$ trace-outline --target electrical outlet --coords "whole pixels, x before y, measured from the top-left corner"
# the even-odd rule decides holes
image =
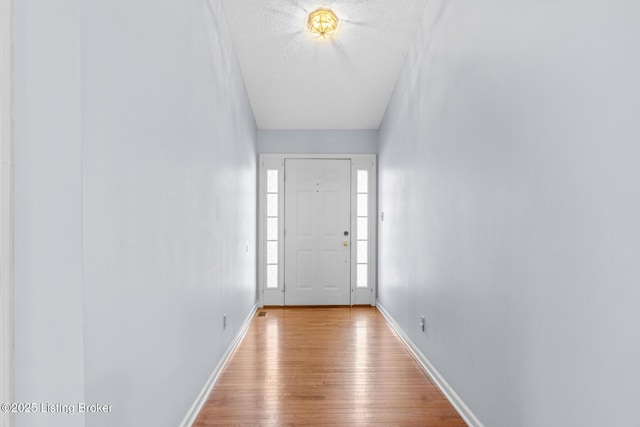
[[[227,323],[227,316],[226,312],[223,316],[223,329],[226,329]]]
[[[426,317],[422,316],[420,318],[420,329],[423,333],[425,330],[425,318]]]

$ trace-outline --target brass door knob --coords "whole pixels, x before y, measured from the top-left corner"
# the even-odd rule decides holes
[[[343,244],[343,246],[347,247],[349,243],[347,242],[349,241],[344,241]]]

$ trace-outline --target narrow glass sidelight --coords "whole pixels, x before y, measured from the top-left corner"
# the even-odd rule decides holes
[[[367,217],[368,215],[368,194],[362,194],[358,193],[357,198],[357,213],[358,217]]]
[[[360,264],[368,264],[368,241],[364,240],[364,241],[360,240],[358,241],[357,242],[357,263]]]
[[[358,170],[357,173],[357,192],[363,194],[368,194],[368,171],[366,170]]]
[[[278,193],[278,170],[267,170],[267,193]]]
[[[278,242],[276,241],[267,241],[267,265],[272,265],[270,264],[277,265],[278,263]]]
[[[266,199],[267,197],[266,240],[266,287],[270,289],[278,288],[278,238],[279,232],[278,191],[278,169],[269,169],[267,172],[267,180],[266,184],[267,192]]]
[[[356,175],[357,201],[356,211],[357,215],[357,230],[356,235],[357,245],[356,249],[357,255],[356,288],[369,288],[369,282],[368,277],[369,261],[369,223],[368,219],[369,207],[369,174],[368,170],[358,170]]]
[[[358,217],[357,220],[357,236],[358,240],[368,240],[368,218],[366,217]]]
[[[277,241],[278,239],[278,218],[276,217],[268,217],[267,220],[267,241]]]
[[[358,264],[357,267],[357,287],[360,288],[367,288],[368,286],[368,265],[366,264]]]
[[[278,286],[278,266],[269,264],[267,266],[267,288],[277,288]]]
[[[267,216],[273,218],[277,218],[278,216],[278,194],[276,193],[267,193]]]

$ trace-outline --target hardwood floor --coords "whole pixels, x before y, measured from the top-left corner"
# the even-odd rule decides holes
[[[258,310],[267,314],[262,317],[255,316],[243,341],[235,351],[195,422],[196,427],[219,425],[376,425],[466,426],[463,420],[422,370],[379,312],[374,307],[336,308],[274,308]]]

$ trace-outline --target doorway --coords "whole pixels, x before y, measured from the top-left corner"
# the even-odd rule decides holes
[[[259,246],[258,250],[259,270],[258,284],[259,306],[309,305],[375,305],[376,273],[376,155],[306,155],[262,154],[260,158],[259,193]]]
[[[284,295],[284,305],[350,305],[350,276],[351,216],[350,207],[351,161],[343,159],[285,159],[285,165],[284,258],[284,281],[286,285]]]

